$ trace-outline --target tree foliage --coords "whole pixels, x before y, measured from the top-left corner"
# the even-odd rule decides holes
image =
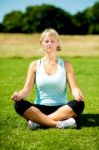
[[[13,33],[14,32],[15,33],[23,31],[21,30],[22,26],[21,27],[22,16],[23,14],[19,11],[12,11],[12,12],[6,15],[5,16],[3,22],[4,31],[3,29],[4,32],[9,32]]]
[[[76,33],[81,34],[99,34],[99,3],[97,3],[99,2],[95,3],[93,7],[88,8],[82,12],[78,12],[74,17],[74,22],[76,26],[76,28],[78,31],[78,32],[76,31]]]
[[[40,32],[46,28],[50,28],[50,27],[54,28],[60,32],[64,34],[64,33],[68,33],[68,35],[71,31],[72,20],[70,15],[61,9],[59,8],[57,8],[51,5],[43,5],[41,6],[32,6],[27,8],[23,18],[23,32],[29,32],[27,33],[36,32]]]
[[[41,32],[46,28],[54,28],[61,34],[99,34],[99,2],[98,2],[94,4],[93,7],[88,8],[82,12],[78,12],[77,14],[73,15],[71,15],[67,12],[63,10],[52,5],[48,5],[44,4],[43,5],[31,6],[27,7],[25,13],[23,13],[19,11],[15,11],[11,12],[8,14],[6,14],[3,20],[3,22],[0,26],[1,27],[0,32],[4,32],[17,33],[19,32],[24,33],[30,33]]]

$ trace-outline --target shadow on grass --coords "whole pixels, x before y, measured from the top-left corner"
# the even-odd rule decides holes
[[[78,129],[80,129],[82,127],[98,127],[99,125],[99,114],[82,114],[78,119]]]

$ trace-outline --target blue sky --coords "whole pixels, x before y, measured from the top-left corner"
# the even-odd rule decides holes
[[[59,7],[68,12],[72,14],[74,14],[78,12],[78,11],[82,11],[88,7],[92,6],[95,2],[99,1],[99,0],[0,0],[0,22],[2,22],[4,15],[14,10],[21,10],[23,12],[25,11],[26,7],[33,5],[39,5],[44,3],[45,4],[51,4],[57,7]]]

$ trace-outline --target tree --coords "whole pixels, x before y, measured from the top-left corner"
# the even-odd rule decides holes
[[[97,4],[96,2],[92,8],[93,18],[92,24],[90,24],[89,31],[89,33],[94,34],[99,34],[99,2],[97,2]]]
[[[27,7],[26,11],[23,18],[23,29],[22,27],[23,32],[40,32],[46,28],[47,28],[51,27],[56,29],[57,30],[62,34],[66,34],[67,32],[67,34],[71,33],[72,29],[71,24],[72,26],[72,22],[71,15],[68,13],[59,8],[57,8],[51,5],[47,5],[43,4],[44,5],[36,6]]]
[[[3,31],[4,28],[2,23],[0,23],[0,32],[4,32]]]
[[[99,34],[99,3],[95,3],[95,5],[86,9],[82,12],[78,12],[74,17],[73,22],[75,24],[76,28],[76,34]]]
[[[76,34],[87,34],[87,33],[89,26],[90,23],[88,17],[87,19],[86,11],[86,10],[82,12],[78,12],[74,17],[74,20],[73,21],[76,27]]]
[[[74,15],[74,16],[63,10],[52,5],[46,5],[46,4],[34,6],[27,7],[25,13],[23,13],[19,11],[13,11],[5,16],[3,22],[0,26],[1,27],[1,31],[5,32],[18,33],[16,32],[30,33],[41,32],[46,28],[53,28],[57,30],[60,34],[99,34],[99,2],[98,2],[93,5],[93,6],[86,9],[82,12],[79,12]]]
[[[22,31],[21,27],[22,28],[21,24],[22,18],[22,14],[23,16],[22,12],[18,11],[12,11],[12,12],[6,15],[5,16],[3,21],[4,31],[5,32],[9,32],[13,33],[22,32]]]

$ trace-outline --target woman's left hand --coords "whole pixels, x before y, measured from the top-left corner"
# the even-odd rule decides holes
[[[75,88],[72,90],[72,94],[75,99],[75,100],[79,101],[83,101],[84,99],[84,97],[82,93],[79,88]]]

